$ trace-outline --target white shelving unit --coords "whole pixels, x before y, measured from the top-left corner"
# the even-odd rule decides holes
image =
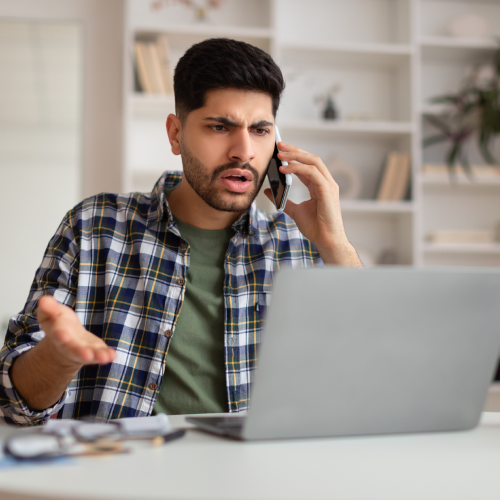
[[[499,245],[437,245],[426,242],[427,232],[438,229],[488,229],[500,221],[500,180],[470,182],[463,178],[451,186],[447,176],[427,177],[421,174],[423,162],[443,163],[444,150],[441,145],[422,150],[421,141],[430,131],[425,123],[424,114],[439,114],[443,108],[429,105],[429,97],[456,90],[470,63],[490,60],[497,45],[493,40],[458,39],[446,35],[446,26],[453,16],[468,12],[480,13],[489,20],[496,35],[500,37],[500,0],[251,0],[226,0],[221,8],[209,11],[207,21],[195,21],[193,12],[175,1],[158,11],[152,11],[147,0],[128,0],[126,24],[125,79],[125,135],[124,190],[148,191],[163,170],[183,168],[179,158],[171,154],[165,131],[165,119],[174,109],[173,96],[145,95],[134,91],[132,49],[135,38],[165,34],[168,38],[174,65],[189,46],[206,38],[224,36],[246,41],[268,51],[281,66],[287,85],[277,119],[284,140],[321,156],[327,165],[335,157],[354,167],[362,182],[360,200],[341,200],[347,235],[368,261],[375,262],[387,250],[397,253],[398,263],[416,265],[500,265]],[[401,202],[378,202],[374,200],[386,155],[391,151],[409,152],[412,164],[412,181],[409,199]],[[315,98],[334,84],[341,87],[335,98],[340,114],[340,120],[324,121]],[[262,209],[273,209],[263,194],[257,200]],[[470,154],[473,163],[483,163],[473,147]],[[291,192],[292,199],[305,196],[298,186]]]

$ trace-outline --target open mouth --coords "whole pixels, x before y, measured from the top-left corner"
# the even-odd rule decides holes
[[[242,176],[235,175],[231,175],[231,176],[224,177],[232,181],[237,182],[244,182],[247,180],[246,177]]]
[[[233,192],[240,193],[247,191],[253,182],[253,175],[248,171],[238,171],[230,170],[222,173],[221,179],[224,184],[229,190]]]

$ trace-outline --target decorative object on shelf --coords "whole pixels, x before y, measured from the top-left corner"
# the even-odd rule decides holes
[[[209,0],[201,1],[197,2],[192,0],[156,0],[151,3],[151,10],[159,10],[168,5],[173,4],[179,4],[183,5],[188,8],[192,9],[195,13],[197,21],[208,21],[208,13],[210,9],[217,9],[223,4],[224,0]]]
[[[490,230],[435,230],[428,233],[427,238],[429,242],[440,244],[486,244],[494,242],[494,231]]]
[[[495,52],[493,65],[489,64],[489,70],[484,64],[478,64],[472,67],[462,86],[456,94],[442,95],[431,99],[431,103],[446,105],[442,115],[424,115],[425,120],[437,129],[440,133],[425,138],[423,142],[424,147],[439,143],[446,142],[450,144],[446,159],[451,179],[454,179],[456,163],[460,164],[467,175],[472,176],[465,147],[468,141],[476,134],[478,135],[478,147],[487,164],[494,165],[498,163],[491,151],[494,138],[500,134],[500,48]]]
[[[408,191],[411,170],[410,165],[410,158],[408,153],[392,152],[388,154],[387,160],[382,172],[376,197],[378,201],[400,201],[404,199]]]
[[[490,24],[486,18],[478,14],[470,12],[472,13],[461,14],[451,19],[448,24],[448,32],[452,37],[469,38],[486,38],[491,36],[491,28]]]
[[[141,91],[148,94],[173,94],[173,72],[171,67],[168,40],[166,36],[161,35],[152,40],[143,41],[137,40],[134,45],[135,65],[139,86]]]
[[[397,252],[393,249],[387,249],[383,251],[382,251],[378,259],[377,264],[380,265],[394,265],[398,264],[398,256]]]
[[[342,87],[338,84],[334,84],[323,94],[315,97],[315,103],[321,103],[323,107],[322,112],[322,118],[326,120],[336,120],[340,118],[339,111],[335,103],[335,99],[334,98],[335,94],[339,92]]]
[[[360,197],[362,185],[360,177],[356,169],[339,158],[335,156],[330,159],[326,164],[326,165],[332,176],[339,186],[339,195],[341,199],[356,199]]]

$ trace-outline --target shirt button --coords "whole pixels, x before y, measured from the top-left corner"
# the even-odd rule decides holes
[[[157,390],[158,386],[156,383],[150,383],[148,387],[149,387],[149,389],[153,391]]]
[[[173,333],[173,331],[171,330],[166,330],[164,333],[165,336],[169,338],[172,337]]]
[[[248,236],[248,234],[246,233],[241,233],[242,238],[246,239]]]
[[[187,249],[187,244],[183,242],[180,244],[180,248],[183,252],[184,251]]]
[[[178,285],[183,286],[185,282],[185,280],[181,278],[177,280]]]

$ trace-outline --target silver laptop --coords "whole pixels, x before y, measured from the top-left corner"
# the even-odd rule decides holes
[[[284,269],[277,274],[259,349],[249,411],[244,417],[195,417],[187,419],[202,429],[244,440],[338,436],[466,430],[477,426],[498,359],[500,344],[500,269],[446,269],[382,268],[359,270],[328,267],[324,269]]]

